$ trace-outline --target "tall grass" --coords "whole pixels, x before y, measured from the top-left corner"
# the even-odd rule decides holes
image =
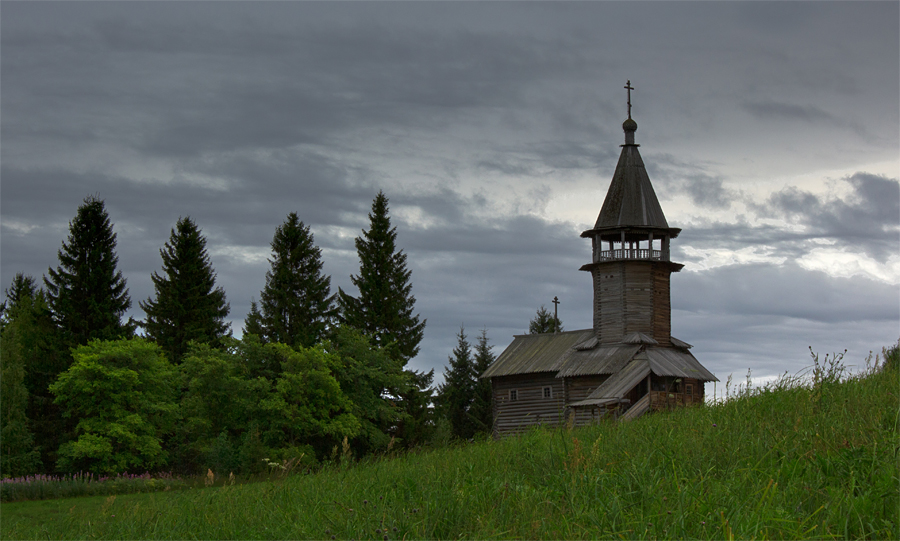
[[[620,538],[627,539],[677,538],[722,539],[900,538],[898,474],[900,407],[897,370],[870,370],[852,376],[824,364],[819,378],[784,377],[762,388],[738,387],[724,402],[663,414],[649,415],[628,424],[609,423],[570,431],[538,429],[518,437],[395,457],[334,465],[315,474],[290,476],[272,482],[147,495],[138,500],[110,501],[101,510],[82,515],[74,511],[55,522],[38,526],[6,519],[13,504],[4,504],[2,538],[147,538],[260,539],[264,538],[351,539],[539,538],[544,539]]]
[[[39,474],[15,478],[0,479],[0,502],[68,498],[73,497],[165,491],[184,488],[186,483],[180,478],[169,473],[159,473],[152,475],[148,472],[141,474],[124,473],[113,476],[96,476],[90,472],[56,476]]]

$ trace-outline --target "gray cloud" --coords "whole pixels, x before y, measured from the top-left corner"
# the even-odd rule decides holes
[[[682,189],[690,198],[693,203],[699,206],[716,209],[727,209],[731,207],[732,201],[736,199],[736,193],[724,187],[722,178],[714,178],[701,174],[697,174],[685,179]]]
[[[837,120],[833,115],[815,106],[790,104],[771,101],[764,102],[745,102],[741,104],[741,107],[752,115],[760,119],[791,120],[799,120],[807,122],[833,122]]]
[[[842,180],[852,185],[853,193],[849,198],[828,198],[790,187],[774,194],[764,203],[754,207],[761,215],[787,218],[793,222],[806,226],[807,230],[799,237],[836,240],[845,246],[861,249],[883,262],[890,256],[897,254],[900,235],[900,184],[899,180],[863,173],[857,173]]]
[[[900,287],[864,278],[844,278],[832,277],[820,271],[809,271],[789,262],[783,265],[763,264],[731,265],[700,272],[687,272],[673,277],[673,302],[682,310],[715,314],[737,314],[775,318],[784,321],[792,319],[823,323],[835,323],[859,321],[900,321],[900,305],[885,303],[883,299],[900,297]]]
[[[767,252],[774,258],[799,259],[821,246],[823,241],[854,253],[864,253],[882,264],[897,255],[900,236],[900,183],[895,179],[864,173],[857,173],[841,180],[849,185],[852,193],[847,197],[817,194],[794,187],[785,188],[773,194],[764,202],[756,202],[743,195],[730,194],[721,201],[727,205],[729,201],[741,200],[749,207],[750,215],[737,215],[734,222],[709,221],[693,223],[688,226],[674,224],[685,229],[679,238],[685,246],[697,248],[738,250],[755,247]],[[783,219],[801,228],[785,228],[757,221],[758,217]],[[675,246],[673,254],[681,260],[694,261],[680,246]],[[674,192],[687,191],[696,204],[702,204],[690,192],[692,186],[688,180]]]
[[[148,25],[110,16],[75,35],[67,31],[43,32],[45,43],[38,47],[15,32],[4,43],[7,76],[23,80],[5,101],[15,104],[6,123],[9,127],[27,124],[36,134],[78,138],[86,131],[91,136],[165,156],[190,156],[209,151],[229,151],[239,148],[283,148],[294,145],[331,143],[338,134],[367,125],[440,126],[454,110],[500,106],[509,107],[522,102],[522,95],[534,82],[546,80],[584,63],[578,51],[562,40],[546,41],[527,36],[417,31],[410,28],[400,33],[362,24],[322,28],[302,22],[301,27],[262,33],[236,22],[206,24],[197,20]],[[127,125],[109,126],[111,114],[128,120]],[[48,89],[67,100],[49,102]],[[85,69],[95,73],[90,79],[79,76]]]
[[[764,248],[790,261],[783,267],[749,265],[673,277],[674,328],[718,372],[771,361],[800,343],[800,364],[807,345],[873,347],[894,339],[896,289],[859,278],[835,281],[790,264],[825,238],[883,261],[896,253],[897,181],[861,173],[846,180],[854,196],[842,199],[786,189],[765,202],[745,200],[723,169],[761,176],[754,159],[794,171],[862,169],[864,163],[896,163],[900,96],[897,3],[698,4],[686,3],[376,3],[12,3],[4,4],[0,35],[2,278],[5,287],[18,270],[38,276],[47,271],[83,196],[96,193],[105,199],[119,239],[120,262],[135,301],[151,295],[150,273],[161,265],[158,252],[178,217],[191,215],[208,237],[220,283],[227,291],[236,330],[264,281],[267,248],[275,228],[291,210],[313,228],[335,287],[352,288],[348,277],[358,271],[352,237],[365,227],[371,200],[380,188],[390,197],[401,246],[409,256],[418,311],[429,323],[416,368],[442,367],[461,322],[473,333],[485,326],[499,350],[526,327],[537,308],[559,295],[562,320],[569,329],[590,327],[590,277],[577,270],[591,252],[574,222],[591,222],[599,208],[582,217],[539,217],[554,196],[567,195],[596,170],[607,171],[584,189],[608,183],[622,140],[626,78],[636,86],[633,99],[648,168],[661,196],[685,195],[701,209],[723,210],[744,202],[749,210],[734,223],[691,223],[672,246],[682,261],[687,248]],[[785,146],[771,122],[782,117],[807,131]],[[792,230],[759,221],[762,215],[792,222]],[[665,209],[675,227],[682,216]]]

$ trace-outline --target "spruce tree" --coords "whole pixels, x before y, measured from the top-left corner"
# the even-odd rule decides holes
[[[425,444],[432,440],[435,426],[434,421],[434,411],[432,406],[434,390],[432,386],[434,378],[434,369],[428,371],[404,370],[404,374],[408,377],[408,385],[397,394],[403,408],[404,414],[397,427],[396,434],[407,447],[411,448]]]
[[[215,276],[206,247],[206,240],[195,223],[188,217],[179,219],[171,232],[170,239],[160,251],[163,262],[163,276],[154,271],[151,277],[154,284],[156,299],[149,298],[139,304],[148,316],[144,325],[148,336],[156,342],[173,363],[179,363],[185,354],[190,341],[219,346],[222,338],[230,334],[230,324],[225,321],[230,311],[223,288],[215,288]]]
[[[18,336],[17,327],[14,323],[4,327],[0,335],[0,477],[15,477],[38,473],[40,454],[34,442],[34,437],[26,414],[29,397],[25,383],[25,365]]]
[[[253,303],[245,325],[246,331],[258,335],[265,342],[286,344],[290,346],[311,347],[323,339],[329,327],[332,314],[333,298],[330,294],[330,277],[322,274],[321,250],[316,246],[310,228],[300,221],[296,213],[290,213],[284,223],[277,228],[271,245],[272,249],[271,267],[266,276],[266,284],[261,294],[259,305]]]
[[[448,366],[444,372],[445,383],[440,387],[438,400],[440,408],[444,416],[449,420],[453,434],[458,437],[466,439],[471,438],[477,429],[470,412],[474,396],[475,386],[475,374],[471,348],[462,326],[457,336],[458,341],[457,345],[453,350],[453,355],[448,358]]]
[[[131,322],[123,323],[121,319],[131,305],[125,278],[117,268],[116,237],[103,201],[90,195],[78,209],[76,216],[69,224],[70,234],[58,252],[59,265],[56,270],[49,269],[49,277],[43,278],[54,319],[63,331],[66,343],[70,346],[85,344],[94,339],[105,339],[109,340],[132,335],[134,328]]]
[[[563,331],[561,321],[548,311],[543,304],[536,313],[536,317],[532,319],[529,324],[529,334],[537,334],[559,332]]]
[[[40,453],[34,439],[33,428],[33,419],[28,416],[30,396],[26,382],[26,366],[29,360],[27,339],[33,330],[30,326],[33,299],[38,293],[34,279],[19,273],[6,293],[7,300],[2,304],[3,312],[0,330],[0,477],[15,477],[37,473],[40,468]]]
[[[10,287],[4,291],[6,299],[0,305],[0,326],[10,320],[11,313],[16,311],[16,308],[26,302],[30,302],[30,300],[36,294],[37,290],[36,280],[32,277],[20,272],[16,274]]]
[[[493,346],[488,344],[487,330],[483,328],[474,349],[474,392],[470,412],[477,431],[490,433],[493,429],[492,392],[491,382],[489,378],[480,378],[496,359],[492,351]]]
[[[63,419],[61,410],[54,403],[48,387],[68,366],[71,359],[66,349],[61,343],[58,328],[54,322],[43,290],[37,288],[35,280],[20,273],[16,275],[10,288],[6,289],[5,309],[2,321],[3,375],[0,382],[4,390],[0,390],[0,397],[5,404],[14,403],[4,414],[12,426],[23,426],[13,420],[18,414],[17,409],[28,419],[28,431],[32,434],[34,445],[41,451],[36,463],[44,463],[45,471],[50,471],[56,460],[56,451],[74,424],[71,420]],[[11,433],[7,430],[0,438],[0,444],[7,435],[12,441],[27,442],[27,436],[17,428]],[[28,454],[16,460],[20,466],[32,461]],[[19,378],[18,363],[22,368],[21,382],[24,386],[24,392],[17,388]],[[26,398],[25,408],[21,408],[21,398],[24,394]],[[5,447],[0,454],[12,451]],[[13,433],[18,434],[26,439],[18,439]]]
[[[404,365],[418,353],[425,325],[414,312],[415,298],[411,293],[412,285],[410,281],[411,271],[406,268],[406,254],[396,248],[396,228],[391,227],[387,198],[381,190],[374,200],[369,218],[371,227],[355,240],[360,263],[360,276],[351,276],[351,281],[359,289],[359,297],[355,298],[339,289],[339,303],[342,319],[348,324],[361,330],[372,338],[376,346],[385,348]]]
[[[259,311],[259,306],[255,299],[251,299],[250,309],[244,323],[244,334],[252,334],[262,338],[265,332],[262,315]]]

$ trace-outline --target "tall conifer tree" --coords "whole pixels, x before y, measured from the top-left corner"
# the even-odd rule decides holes
[[[453,350],[453,355],[448,358],[448,366],[444,372],[445,383],[440,387],[438,399],[439,406],[444,415],[449,421],[454,435],[461,438],[467,439],[472,437],[476,430],[476,425],[471,416],[470,410],[473,402],[475,387],[474,363],[471,348],[462,326],[457,336],[458,341],[457,345]]]
[[[230,325],[225,320],[230,311],[223,288],[215,288],[215,276],[206,247],[206,240],[195,223],[188,217],[179,219],[171,232],[170,239],[160,251],[163,262],[163,276],[154,271],[151,277],[155,287],[156,299],[149,298],[139,304],[147,315],[145,326],[148,336],[154,340],[173,363],[179,363],[186,352],[190,341],[219,346],[222,338],[230,334]]]
[[[15,388],[18,377],[16,368],[7,366],[7,359],[14,363],[20,362],[23,370],[22,377],[27,403],[22,413],[28,420],[28,428],[33,434],[34,444],[41,450],[37,463],[42,462],[46,471],[51,471],[56,459],[56,451],[74,423],[63,418],[60,408],[53,403],[53,397],[48,387],[69,365],[71,358],[60,340],[58,327],[54,322],[43,290],[37,288],[34,278],[18,273],[7,290],[2,325],[3,375],[0,379],[9,377],[9,381],[0,381],[5,390],[11,385]],[[17,404],[11,409],[19,409],[20,405],[15,397],[19,391],[13,390],[8,397]],[[19,415],[6,409],[6,415]],[[8,391],[2,390],[0,396]]]
[[[10,320],[12,312],[24,302],[29,302],[37,292],[37,288],[36,281],[33,277],[24,275],[25,274],[20,272],[16,274],[10,287],[5,290],[6,299],[0,305],[0,326]]]
[[[29,339],[35,330],[31,324],[34,316],[33,304],[36,296],[43,295],[37,288],[32,277],[17,273],[11,286],[6,291],[6,300],[2,305],[2,316],[0,320],[0,476],[15,476],[38,473],[40,464],[40,453],[35,443],[33,431],[34,419],[28,416],[31,398],[26,381],[27,365],[30,360]],[[43,330],[52,332],[52,328]]]
[[[282,343],[292,346],[312,347],[323,338],[328,328],[333,311],[333,298],[330,294],[330,277],[322,274],[321,250],[314,244],[314,237],[309,228],[300,221],[296,213],[290,213],[284,223],[277,228],[271,245],[272,249],[271,267],[266,276],[266,284],[261,294],[259,305],[254,302],[245,323],[245,332],[259,335],[264,341]]]
[[[387,198],[381,190],[373,201],[369,230],[355,240],[360,262],[360,276],[351,276],[351,281],[359,289],[359,297],[355,298],[339,289],[339,301],[341,316],[346,323],[361,330],[372,338],[377,346],[385,348],[404,365],[418,353],[424,330],[425,321],[419,321],[419,316],[414,313],[415,298],[412,294],[411,273],[406,266],[406,254],[396,248],[396,228],[391,227]]]
[[[58,252],[59,265],[56,270],[49,269],[49,277],[44,278],[48,297],[54,318],[63,331],[66,343],[71,346],[85,344],[93,339],[115,339],[133,334],[134,326],[129,322],[123,323],[121,319],[131,305],[125,278],[117,268],[116,237],[103,201],[90,195],[78,209],[76,216],[69,224],[70,234]]]
[[[477,431],[490,433],[493,428],[492,391],[490,379],[479,378],[490,366],[496,358],[492,351],[493,346],[488,343],[487,330],[483,328],[474,349],[474,387],[472,404],[470,409],[471,415]]]
[[[434,419],[435,414],[432,406],[434,391],[432,386],[434,377],[434,369],[428,371],[404,370],[404,374],[408,377],[409,384],[397,394],[405,414],[397,426],[396,434],[408,448],[424,444],[432,440],[435,428]]]
[[[34,443],[34,437],[26,414],[29,398],[25,382],[25,365],[21,350],[16,323],[4,326],[0,334],[0,474],[4,477],[15,477],[37,473],[41,455]]]

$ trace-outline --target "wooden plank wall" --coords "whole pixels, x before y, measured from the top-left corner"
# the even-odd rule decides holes
[[[603,274],[602,270],[595,267],[591,270],[593,285],[593,326],[596,336],[601,337],[601,326],[603,307],[601,302],[603,289],[605,285],[602,280]]]
[[[652,335],[654,339],[658,341],[660,345],[667,346],[671,344],[670,338],[671,332],[671,314],[670,283],[671,271],[669,267],[663,265],[655,264],[653,270],[653,294],[654,298],[653,305],[653,330]]]
[[[599,336],[601,343],[618,343],[624,335],[624,282],[623,278],[624,262],[614,262],[616,263],[605,264],[594,268],[595,275],[600,287],[595,287],[595,302],[600,308],[594,316],[599,319]]]
[[[624,265],[624,285],[623,308],[625,324],[624,329],[624,334],[639,332],[649,335],[653,335],[653,303],[654,299],[652,289],[653,284],[652,271],[652,264],[642,261],[627,261]]]
[[[596,375],[592,376],[582,376],[567,378],[564,381],[566,403],[569,403],[585,399],[594,390],[607,379],[610,375]],[[576,416],[574,422],[576,426],[581,426],[592,422],[592,408],[577,408]],[[567,419],[567,422],[572,422],[572,419]]]
[[[544,373],[503,376],[491,378],[492,388],[492,401],[494,412],[494,433],[495,437],[524,431],[535,425],[542,424],[556,425],[560,423],[564,410],[564,393],[563,380],[555,378],[556,372]],[[548,399],[543,397],[543,387],[551,387],[552,397]],[[509,390],[517,390],[517,400],[509,400]]]
[[[670,281],[671,269],[666,265],[646,261],[620,261],[597,266],[592,270],[594,285],[594,328],[598,333],[601,343],[617,343],[624,335],[639,331],[653,337],[662,345],[670,345],[671,319]]]

